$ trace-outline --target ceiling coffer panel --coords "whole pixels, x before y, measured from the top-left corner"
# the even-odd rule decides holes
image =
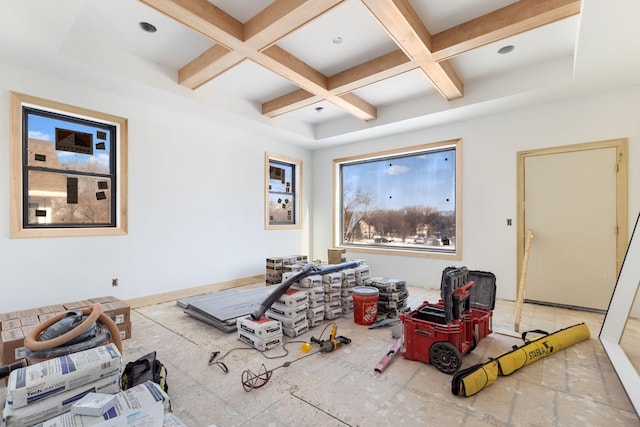
[[[276,0],[244,22],[223,10],[224,2],[201,0],[139,0],[209,39],[215,44],[182,66],[178,74],[178,84],[195,90],[225,73],[232,73],[235,67],[248,60],[276,74],[298,88],[262,103],[262,114],[268,117],[275,117],[322,102],[331,103],[353,116],[365,121],[376,120],[378,107],[356,95],[354,91],[413,70],[418,70],[426,76],[425,85],[430,84],[448,101],[464,97],[464,82],[450,60],[480,47],[580,14],[581,0],[520,0],[433,34],[429,31],[424,14],[429,12],[426,5],[420,4],[420,12],[416,11],[409,0]],[[320,27],[322,18],[328,20],[324,28],[330,28],[336,33],[325,35],[337,44],[342,40],[339,36],[340,28],[332,27],[330,21],[356,2],[358,7],[370,15],[351,16],[349,22],[357,26],[357,19],[374,19],[397,48],[391,51],[381,52],[358,64],[346,64],[337,74],[327,75],[301,58],[281,46],[296,46],[296,31],[315,21]],[[307,46],[309,56],[314,54],[313,46]]]

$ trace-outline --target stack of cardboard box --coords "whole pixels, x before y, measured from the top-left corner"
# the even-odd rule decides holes
[[[338,264],[347,262],[346,257],[346,249],[342,248],[330,248],[332,249],[328,249],[328,264]]]
[[[266,268],[265,281],[267,285],[278,284],[283,281],[283,273],[301,270],[304,265],[308,263],[308,255],[290,255],[292,256],[274,257],[270,257],[266,259]]]
[[[6,365],[24,358],[24,337],[30,333],[37,325],[52,317],[61,313],[85,308],[97,303],[101,303],[104,311],[116,324],[120,332],[121,339],[129,339],[132,335],[130,312],[130,307],[127,303],[112,296],[108,296],[79,301],[59,304],[0,314],[0,365]]]

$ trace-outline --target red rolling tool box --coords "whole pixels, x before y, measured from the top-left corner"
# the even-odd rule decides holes
[[[495,306],[495,277],[492,273],[477,271],[468,271],[466,267],[448,267],[443,272],[441,284],[441,299],[436,303],[425,302],[414,310],[400,315],[404,330],[403,337],[404,342],[400,353],[407,359],[420,361],[434,365],[441,372],[452,374],[458,370],[462,363],[462,356],[473,351],[480,340],[492,332],[492,311]]]

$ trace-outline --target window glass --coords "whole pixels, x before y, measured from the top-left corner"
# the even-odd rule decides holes
[[[107,124],[29,107],[23,107],[24,129],[23,133],[24,149],[24,161],[23,228],[30,228],[63,226],[68,227],[88,226],[115,227],[115,158],[114,139],[116,134],[114,125]]]
[[[337,162],[339,181],[338,191],[340,210],[339,216],[341,233],[339,243],[344,246],[382,248],[390,250],[406,250],[455,254],[458,239],[457,214],[457,145],[441,146],[434,147],[367,156]]]
[[[300,191],[301,161],[278,155],[266,153],[265,158],[266,188],[265,225],[266,229],[291,228],[299,228],[301,224],[299,219]]]

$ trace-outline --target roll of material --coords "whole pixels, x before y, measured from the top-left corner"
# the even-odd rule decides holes
[[[452,394],[467,397],[474,395],[495,382],[498,376],[506,376],[549,355],[567,348],[575,344],[590,338],[590,333],[588,328],[583,322],[550,334],[539,330],[524,332],[521,336],[526,343],[483,364],[478,364],[456,373],[452,379]],[[546,335],[533,341],[526,341],[526,335],[533,332]]]

